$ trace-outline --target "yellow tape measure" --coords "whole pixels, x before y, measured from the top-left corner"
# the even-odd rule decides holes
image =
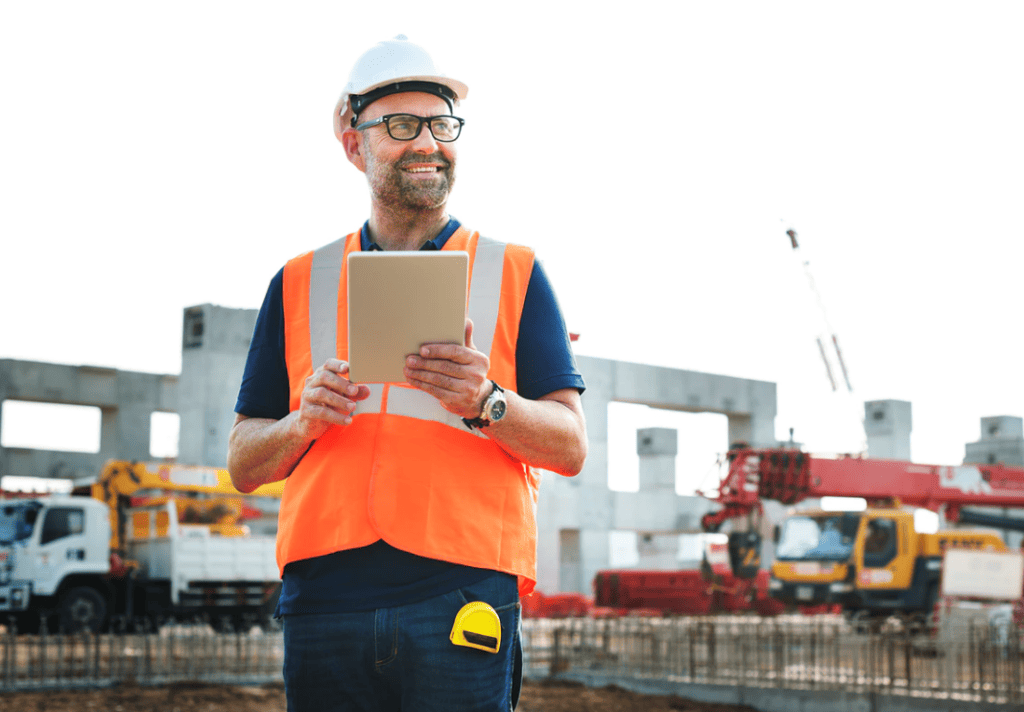
[[[460,609],[456,616],[450,636],[451,642],[455,645],[479,649],[491,653],[497,653],[500,646],[501,636],[501,625],[497,612],[488,604],[481,601],[475,601],[467,604]]]

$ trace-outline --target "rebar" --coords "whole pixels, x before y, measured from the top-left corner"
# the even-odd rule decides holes
[[[728,617],[684,618],[625,618],[613,619],[525,619],[523,640],[527,669],[552,676],[574,670],[628,678],[658,679],[691,683],[866,692],[888,695],[944,696],[987,702],[1019,701],[1024,698],[1024,661],[1020,652],[1022,630],[972,629],[940,638],[934,633],[876,630],[857,632],[839,617],[808,620],[799,618],[760,619]]]

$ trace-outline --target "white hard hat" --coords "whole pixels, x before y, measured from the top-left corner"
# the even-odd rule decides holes
[[[340,140],[343,129],[353,124],[354,117],[368,104],[386,95],[406,91],[421,91],[435,94],[446,100],[451,108],[468,95],[468,85],[447,76],[439,70],[426,50],[422,47],[409,41],[405,35],[398,35],[393,39],[382,41],[372,47],[357,59],[350,73],[348,81],[335,108],[333,119],[335,135]]]

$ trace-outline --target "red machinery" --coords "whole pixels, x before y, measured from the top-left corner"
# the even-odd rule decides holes
[[[750,562],[759,561],[762,501],[771,500],[787,504],[828,496],[863,498],[869,503],[865,512],[827,512],[815,509],[790,516],[777,531],[778,540],[770,590],[774,597],[791,604],[839,603],[848,611],[870,615],[930,611],[937,595],[944,549],[952,547],[1005,550],[1001,540],[989,533],[957,530],[926,534],[915,531],[913,514],[901,505],[944,511],[947,521],[979,524],[1024,531],[1024,520],[964,510],[963,506],[1024,507],[1024,469],[997,465],[938,466],[846,456],[835,459],[813,457],[796,449],[753,449],[739,446],[728,453],[728,472],[712,499],[723,505],[720,511],[704,516],[702,523],[707,531],[717,531],[726,522],[731,522],[730,558],[737,576],[750,576]]]
[[[758,571],[753,578],[739,578],[730,568],[726,546],[722,544],[710,544],[702,568],[665,571],[637,570],[605,570],[597,573],[594,582],[596,604],[619,613],[634,613],[693,615],[755,611],[762,615],[773,615],[783,612],[784,606],[768,596],[768,571]]]

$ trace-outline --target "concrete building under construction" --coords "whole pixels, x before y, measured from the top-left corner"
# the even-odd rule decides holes
[[[700,518],[715,505],[702,497],[676,495],[677,433],[671,428],[648,428],[636,433],[641,477],[637,493],[609,489],[609,403],[623,402],[682,412],[723,414],[728,422],[728,441],[716,445],[721,451],[740,440],[756,447],[775,446],[776,386],[770,382],[581,356],[577,363],[588,384],[584,402],[589,438],[589,455],[583,471],[574,479],[545,474],[538,512],[538,589],[547,592],[588,592],[595,573],[611,564],[610,531],[636,531],[638,567],[663,569],[675,566],[679,534],[700,532]],[[0,399],[92,406],[101,411],[100,445],[96,454],[0,447],[0,476],[48,477],[73,480],[95,477],[106,459],[150,459],[150,415],[158,411],[180,415],[179,463],[224,466],[238,388],[257,311],[201,305],[184,310],[181,373],[163,375],[25,361],[0,360]],[[871,457],[910,459],[911,407],[906,401],[872,401],[865,405],[865,429]],[[1002,416],[982,419],[982,440],[968,445],[966,461],[1024,465],[1024,427],[1020,418]]]

